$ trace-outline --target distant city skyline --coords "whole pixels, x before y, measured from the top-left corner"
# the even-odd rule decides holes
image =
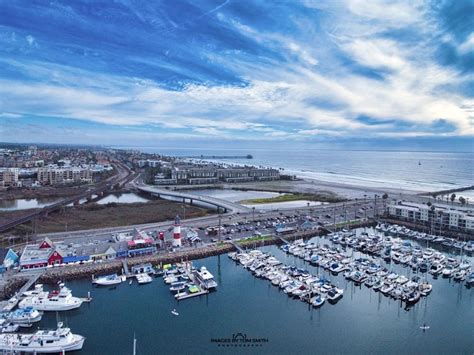
[[[133,2],[128,1],[103,3],[12,1],[0,3],[0,142],[19,142],[93,144],[121,146],[161,146],[182,144],[192,147],[301,147],[473,151],[474,93],[474,35],[469,18],[474,11],[473,1],[445,1],[438,4],[414,1],[398,2],[348,0],[344,1],[208,1]]]

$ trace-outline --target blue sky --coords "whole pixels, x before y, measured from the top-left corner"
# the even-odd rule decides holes
[[[474,113],[474,35],[470,17],[474,11],[474,1],[407,2],[352,0],[314,1],[310,0],[266,1],[209,0],[191,1],[22,1],[0,0],[0,141],[109,144],[120,145],[165,145],[170,144],[207,145],[218,140],[227,146],[264,145],[273,146],[362,142],[382,146],[397,144],[443,146],[447,148],[472,149]]]

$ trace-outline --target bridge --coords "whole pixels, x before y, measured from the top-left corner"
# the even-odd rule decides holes
[[[185,192],[172,191],[151,186],[143,185],[134,185],[137,189],[143,192],[148,193],[159,198],[164,197],[168,197],[175,198],[180,200],[184,203],[188,203],[192,205],[194,203],[203,203],[212,206],[225,213],[230,212],[250,212],[253,210],[251,208],[241,205],[237,203],[224,200],[212,197],[206,196],[201,196],[192,194]]]
[[[117,184],[123,186],[123,184],[129,181],[131,176],[131,170],[126,167],[121,165],[122,168],[118,174],[98,186],[83,193],[60,201],[16,218],[11,220],[4,221],[0,226],[0,233],[35,219],[42,216],[46,216],[50,213],[70,204],[75,204],[84,199],[89,199],[94,195],[102,196],[107,191],[111,190]]]

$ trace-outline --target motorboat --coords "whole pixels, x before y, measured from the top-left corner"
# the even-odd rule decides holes
[[[187,287],[187,282],[185,281],[179,281],[172,284],[171,283],[170,291],[173,292],[179,292],[183,290]]]
[[[0,350],[8,352],[8,351],[22,353],[26,352],[31,353],[62,353],[69,351],[81,350],[83,346],[85,339],[83,336],[71,333],[70,328],[63,328],[63,325],[60,321],[56,330],[38,330],[33,333],[23,334],[19,333],[11,334],[0,334]]]
[[[455,270],[452,266],[448,265],[442,270],[442,273],[443,277],[448,278],[452,277]]]
[[[201,286],[208,290],[216,289],[218,285],[214,278],[214,276],[209,272],[205,266],[203,266],[198,270],[193,272],[197,280]]]
[[[29,325],[32,323],[38,322],[42,319],[43,313],[32,307],[28,307],[24,308],[20,308],[14,311],[2,314],[2,317],[7,321],[11,323],[21,325],[19,326],[25,325]]]
[[[474,285],[474,272],[471,272],[467,278],[466,280],[466,284],[467,286],[471,286]]]
[[[329,302],[337,302],[343,295],[343,290],[335,287],[334,287],[329,291],[327,292],[326,296]]]
[[[61,282],[59,290],[55,290],[45,294],[44,293],[37,296],[29,296],[20,301],[19,306],[20,308],[33,307],[40,311],[65,311],[74,309],[79,308],[84,301],[80,298],[72,296],[71,290],[62,283]]]
[[[146,273],[138,273],[140,274],[136,274],[135,276],[137,280],[140,285],[151,283],[153,280],[153,278]]]
[[[431,284],[426,281],[420,283],[418,288],[422,296],[427,296],[432,290],[432,284]]]
[[[17,331],[19,329],[20,325],[9,322],[6,320],[1,320],[0,323],[0,332],[3,333],[13,333]]]
[[[432,264],[429,271],[432,275],[438,275],[442,272],[443,268],[443,265],[439,263],[434,263],[436,264]]]
[[[116,274],[110,274],[112,275],[107,275],[92,279],[92,283],[98,286],[110,286],[119,284],[127,279],[126,278],[125,276],[119,276]]]
[[[320,307],[324,304],[325,300],[325,298],[320,295],[322,294],[317,294],[317,295],[312,298],[311,297],[310,303],[311,303],[313,307]]]
[[[468,271],[464,269],[460,269],[453,273],[453,279],[457,281],[461,281],[465,280],[467,272]]]
[[[179,313],[175,310],[177,309],[174,309],[170,312],[175,316],[179,316]]]
[[[395,286],[394,284],[386,282],[380,289],[380,292],[387,295],[388,294],[392,291],[394,290]]]
[[[421,295],[420,292],[419,292],[415,290],[411,292],[406,295],[405,300],[407,304],[414,304],[419,301]]]

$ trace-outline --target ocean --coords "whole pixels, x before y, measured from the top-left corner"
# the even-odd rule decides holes
[[[345,183],[360,186],[372,186],[370,187],[422,191],[434,191],[450,189],[474,185],[474,152],[431,152],[409,151],[372,151],[348,150],[296,149],[292,150],[268,149],[204,149],[198,148],[164,149],[148,147],[135,148],[145,152],[176,156],[230,156],[251,154],[254,159],[227,159],[221,161],[243,164],[267,166],[284,169],[283,173],[330,182]],[[474,190],[461,193],[474,201]]]

